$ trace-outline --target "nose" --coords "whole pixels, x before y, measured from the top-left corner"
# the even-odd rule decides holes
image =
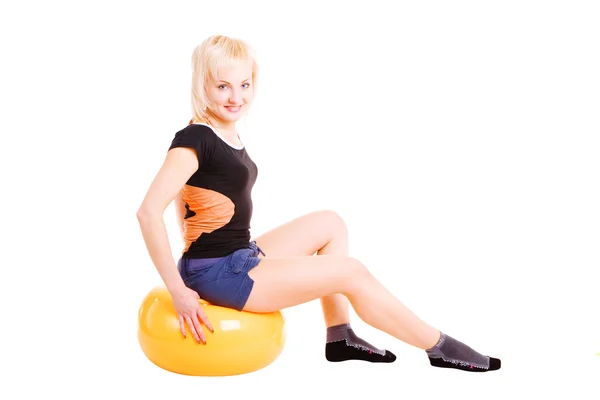
[[[230,98],[229,99],[230,103],[235,104],[237,104],[236,105],[241,103],[241,98],[242,98],[240,89],[236,88],[235,88],[231,90]]]

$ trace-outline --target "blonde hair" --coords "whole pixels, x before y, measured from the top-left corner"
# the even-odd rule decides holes
[[[221,35],[213,35],[206,39],[194,49],[192,56],[192,78],[191,97],[192,117],[190,124],[194,122],[209,123],[209,113],[208,102],[206,94],[206,86],[208,82],[216,77],[217,72],[220,68],[234,66],[241,62],[252,61],[252,85],[255,92],[256,90],[256,81],[258,73],[256,58],[253,50],[247,43],[242,40]]]

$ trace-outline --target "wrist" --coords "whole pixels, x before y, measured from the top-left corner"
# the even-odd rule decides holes
[[[168,291],[170,292],[172,296],[176,296],[184,292],[188,288],[183,284],[179,285],[177,285],[167,286]]]
[[[176,279],[169,280],[165,280],[165,284],[167,289],[172,296],[176,296],[179,294],[184,292],[187,288],[184,283],[182,279],[178,276],[174,278]]]

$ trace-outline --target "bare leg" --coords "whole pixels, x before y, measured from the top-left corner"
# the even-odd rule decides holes
[[[249,274],[255,283],[251,294],[243,310],[258,312],[268,312],[282,309],[334,294],[342,294],[347,297],[360,318],[370,325],[391,335],[404,342],[422,349],[429,349],[437,343],[440,337],[440,332],[420,319],[382,285],[376,278],[372,276],[361,262],[348,256],[335,256],[326,255],[318,257],[302,256],[287,258],[276,258],[266,257]]]
[[[327,326],[348,323],[348,299],[361,319],[372,326],[416,347],[426,350],[432,366],[475,371],[495,370],[500,368],[500,360],[484,356],[421,320],[375,278],[360,261],[348,256],[348,236],[345,225],[338,215],[330,211],[321,211],[298,218],[261,236],[256,242],[268,254],[249,274],[254,281],[254,287],[244,309],[249,311],[264,312],[279,310],[320,298]]]
[[[333,255],[348,256],[348,233],[343,219],[333,211],[323,210],[304,215],[271,230],[260,236],[256,240],[259,247],[270,257],[289,257],[317,255]],[[349,301],[344,295],[337,293],[325,296],[320,299],[326,327],[349,323]]]

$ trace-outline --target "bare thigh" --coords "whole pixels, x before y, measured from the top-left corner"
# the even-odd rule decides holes
[[[265,253],[268,257],[290,257],[314,255],[318,251],[328,244],[333,237],[342,237],[345,241],[347,238],[347,232],[345,224],[342,218],[335,212],[327,210],[313,212],[299,217],[290,221],[267,232],[255,239],[258,245]],[[344,254],[347,250],[346,245],[344,245]]]
[[[360,261],[348,256],[336,255],[305,256],[287,257],[272,257],[267,254],[256,267],[249,272],[249,276],[254,282],[252,291],[243,310],[255,312],[269,312],[286,308],[329,295],[339,293],[345,294],[351,292],[371,275]]]

